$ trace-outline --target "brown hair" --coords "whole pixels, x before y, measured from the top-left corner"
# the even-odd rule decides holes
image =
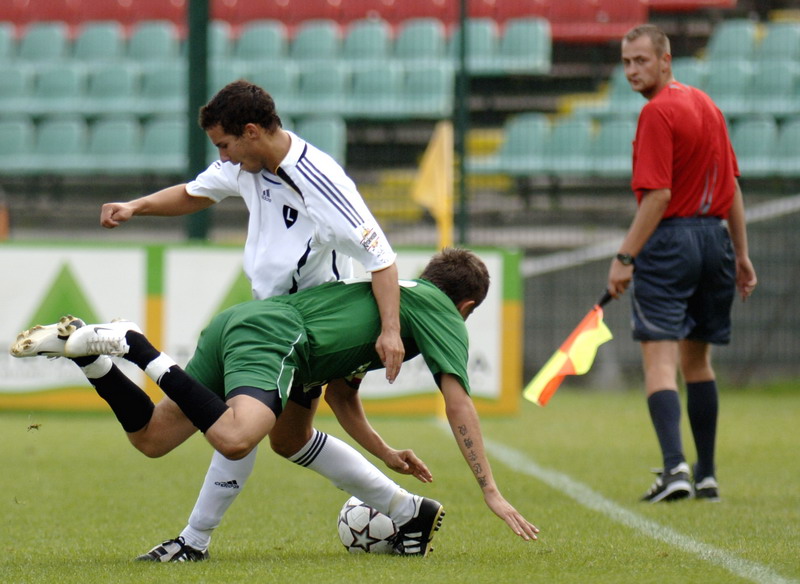
[[[239,137],[243,134],[245,125],[249,123],[256,124],[271,132],[282,126],[280,118],[277,114],[274,101],[270,94],[260,87],[245,80],[238,80],[227,85],[223,88],[204,106],[200,109],[199,118],[199,124],[205,131],[220,124],[224,133]]]
[[[489,288],[490,278],[488,271],[483,261],[471,251],[465,249],[445,248],[431,259],[421,274],[420,278],[430,281],[445,293],[456,305],[465,300],[474,300],[476,307],[482,303],[486,296]]]
[[[626,42],[631,42],[645,35],[650,38],[653,46],[658,57],[671,53],[670,42],[667,36],[658,26],[650,24],[643,24],[635,27],[628,31],[622,39]]]

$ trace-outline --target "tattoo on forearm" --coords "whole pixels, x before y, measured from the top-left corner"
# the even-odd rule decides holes
[[[479,461],[479,456],[474,449],[474,441],[469,435],[469,428],[465,425],[459,425],[457,428],[458,434],[463,437],[462,442],[466,450],[465,458],[471,463],[471,469],[480,487],[483,488],[489,484],[482,465]]]
[[[465,425],[462,425],[458,426],[458,432],[463,436],[467,434],[468,430],[466,426]]]

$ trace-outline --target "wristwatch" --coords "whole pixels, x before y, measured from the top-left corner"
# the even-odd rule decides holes
[[[618,253],[615,258],[622,264],[626,266],[632,265],[634,261],[634,257],[630,254]]]

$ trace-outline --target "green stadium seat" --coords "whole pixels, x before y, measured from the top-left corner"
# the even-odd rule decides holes
[[[164,62],[178,59],[181,49],[179,33],[176,25],[169,20],[153,20],[151,21],[142,21],[134,25],[128,42],[127,57],[135,61],[146,62]]]
[[[33,86],[35,77],[32,69],[23,66],[15,62],[0,62],[0,111],[4,114],[11,114],[26,111],[29,105],[30,96],[33,91]]]
[[[208,56],[210,61],[228,60],[231,56],[233,51],[232,30],[229,23],[221,20],[213,20],[209,23],[208,34]]]
[[[142,67],[140,89],[134,110],[141,115],[159,115],[185,112],[187,106],[188,74],[185,63],[181,61],[173,61],[167,63]]]
[[[794,117],[784,122],[781,126],[774,154],[776,161],[777,171],[780,176],[793,179],[800,178],[800,147],[800,117]]]
[[[111,175],[124,174],[129,174],[140,171],[137,158],[139,152],[141,133],[138,119],[131,117],[100,119],[91,125],[87,150],[87,161],[94,173]]]
[[[74,58],[80,61],[94,62],[121,59],[125,53],[125,38],[123,26],[119,22],[109,21],[97,21],[83,24],[80,28],[74,43],[73,54]]]
[[[631,119],[607,118],[602,121],[599,129],[591,144],[590,151],[592,173],[598,176],[620,178],[630,176],[632,165],[632,145],[636,131],[636,122]]]
[[[13,175],[22,172],[30,163],[30,155],[33,150],[35,131],[35,126],[29,118],[14,118],[12,119],[0,119],[0,135],[2,139],[0,143],[0,173],[6,175]]]
[[[275,20],[256,20],[243,25],[238,41],[236,42],[233,55],[235,59],[249,61],[261,61],[273,59],[284,59],[288,49],[288,32],[284,24]]]
[[[40,115],[71,113],[77,113],[81,111],[83,99],[86,93],[87,81],[86,69],[80,64],[67,61],[38,69],[36,75],[34,88],[25,108],[29,114]]]
[[[487,73],[506,74],[515,74],[519,73],[534,74],[545,74],[549,72],[552,64],[552,43],[549,22],[542,18],[519,18],[509,20],[505,25],[496,54],[497,64]]]
[[[646,99],[632,89],[626,78],[622,65],[617,65],[613,71],[609,83],[608,95],[605,100],[597,104],[587,105],[580,108],[581,112],[597,118],[608,117],[617,117],[629,115],[637,115],[646,102]]]
[[[39,63],[49,63],[68,57],[69,31],[67,24],[59,21],[47,22],[32,22],[25,30],[19,42],[18,53],[19,59]]]
[[[404,61],[428,61],[445,59],[447,44],[445,27],[440,20],[433,18],[416,18],[402,22],[399,26],[394,45],[394,57]]]
[[[34,148],[31,154],[29,170],[33,172],[45,174],[84,174],[86,170],[86,150],[88,133],[87,124],[83,117],[57,117],[44,119],[38,124]]]
[[[750,61],[740,61],[731,60],[724,62],[719,62],[710,64],[705,90],[712,98],[726,116],[733,117],[744,115],[749,113],[748,105],[746,97],[747,90],[751,83],[753,71]]]
[[[246,74],[246,69],[244,63],[233,61],[215,61],[209,64],[208,79],[208,95],[209,99],[221,89],[228,84],[234,81],[244,78]]]
[[[591,120],[583,117],[570,116],[562,118],[554,123],[544,150],[543,172],[553,175],[583,175],[591,172],[591,156],[590,149],[593,137],[593,128]]]
[[[254,62],[242,72],[245,78],[268,91],[275,101],[277,109],[280,115],[289,115],[298,110],[297,103],[297,96],[299,71],[297,65],[290,61],[276,61],[266,60],[262,62]]]
[[[311,117],[302,119],[298,121],[295,133],[305,140],[331,156],[343,167],[346,163],[347,137],[347,130],[345,121],[341,117],[331,116],[329,117]]]
[[[385,62],[389,57],[391,42],[391,27],[386,21],[375,18],[368,18],[351,22],[347,28],[342,45],[341,58],[353,62],[367,62],[374,61]]]
[[[478,74],[484,74],[495,70],[499,39],[499,32],[496,22],[489,18],[472,18],[467,21],[467,41],[466,54],[467,66],[471,72]],[[448,56],[457,61],[459,57],[461,33],[460,29],[456,28],[450,38],[448,46]]]
[[[84,115],[89,116],[129,113],[136,110],[136,96],[139,90],[139,67],[126,61],[120,61],[112,63],[106,63],[97,68],[93,68],[89,73],[87,90],[81,104],[81,110]]]
[[[494,174],[501,173],[513,176],[528,176],[541,172],[544,167],[544,160],[545,150],[551,130],[549,121],[546,115],[539,113],[522,113],[508,118],[503,128],[503,138],[499,149],[496,154],[488,156],[475,156],[468,158],[467,163],[470,172],[477,174]]]
[[[800,63],[800,22],[775,22],[767,24],[766,34],[756,50],[756,59],[763,63],[786,60],[791,62]]]
[[[171,175],[185,173],[188,166],[188,130],[186,118],[180,117],[172,118],[166,117],[155,117],[143,124],[140,154],[137,157],[137,164],[143,174],[164,174]],[[219,158],[215,148],[213,160]]]
[[[758,28],[754,21],[747,19],[728,19],[719,23],[709,39],[707,50],[707,59],[713,62],[728,61],[732,60],[737,61],[742,60],[747,61],[752,60],[755,56],[756,43]]]
[[[706,62],[693,57],[686,57],[682,58],[677,58],[673,59],[672,64],[673,76],[679,82],[702,90],[705,86],[706,82],[708,67]]]
[[[454,89],[455,76],[453,66],[441,60],[428,63],[423,62],[406,68],[399,98],[399,105],[398,115],[402,117],[424,119],[439,119],[451,117],[453,111]]]
[[[751,83],[747,89],[746,100],[748,113],[761,114],[767,114],[778,117],[785,117],[800,114],[800,62],[777,60],[760,63],[755,69]]]
[[[311,61],[320,60],[331,60],[339,57],[341,50],[340,28],[336,21],[324,19],[306,21],[299,24],[295,35],[290,47],[290,57],[297,60]]]
[[[778,129],[774,117],[764,117],[755,119],[742,119],[734,124],[731,131],[731,141],[735,151],[740,171],[743,178],[762,178],[776,175],[778,171],[775,154],[776,146],[778,142]]]
[[[349,92],[350,80],[350,71],[342,62],[336,61],[325,62],[307,63],[301,66],[299,75],[296,108],[291,110],[301,115],[340,114],[346,112],[346,97]]]
[[[399,64],[387,62],[370,65],[363,65],[356,68],[352,75],[352,89],[345,99],[346,109],[344,113],[351,118],[384,119],[394,118],[400,113],[399,104],[403,72]]]
[[[16,26],[11,22],[0,22],[0,62],[6,62],[16,57]]]

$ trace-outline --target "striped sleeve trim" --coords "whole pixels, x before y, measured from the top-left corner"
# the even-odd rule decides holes
[[[301,174],[323,197],[329,201],[334,208],[338,210],[353,227],[359,227],[364,221],[354,206],[329,178],[324,175],[321,171],[304,157],[301,157],[297,164],[297,169]]]

